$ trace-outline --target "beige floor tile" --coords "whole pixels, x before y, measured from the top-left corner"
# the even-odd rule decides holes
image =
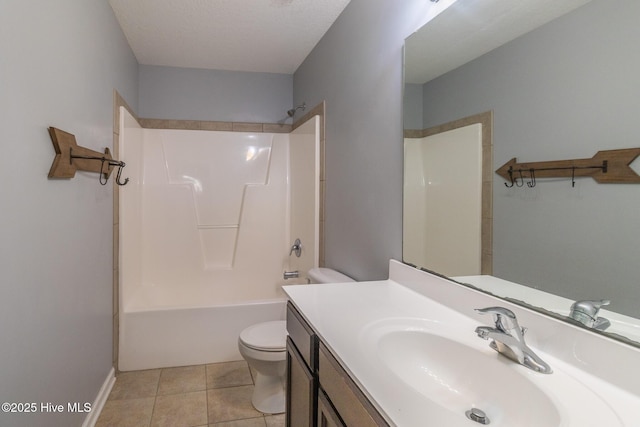
[[[155,398],[151,397],[149,398],[118,400],[110,400],[106,402],[102,410],[95,427],[145,427],[150,425]]]
[[[151,427],[191,427],[200,426],[207,423],[207,402],[206,391],[199,391],[190,393],[174,394],[162,396],[157,396],[151,420]]]
[[[206,390],[206,384],[205,365],[170,368],[166,368],[161,370],[157,394],[162,395],[200,391]]]
[[[285,414],[279,414],[277,415],[265,415],[266,427],[285,427]]]
[[[254,384],[247,364],[245,361],[233,361],[235,362],[230,362],[211,364],[206,365],[206,375],[207,389],[216,388],[229,387]]]
[[[138,398],[151,397],[156,395],[160,373],[160,369],[126,372],[120,373],[117,377],[113,388],[109,396],[109,400],[134,399]]]
[[[209,427],[266,427],[265,421],[263,417],[254,418],[239,420],[218,423],[210,424]]]
[[[216,389],[211,389],[207,390],[207,395],[209,423],[218,423],[224,421],[228,421],[259,417],[263,415],[252,407],[251,401],[251,397],[253,390],[253,386],[247,386],[231,387]]]

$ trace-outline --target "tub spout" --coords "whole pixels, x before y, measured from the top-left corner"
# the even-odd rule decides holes
[[[299,277],[299,271],[295,270],[297,271],[284,271],[283,276],[284,280],[286,280]]]

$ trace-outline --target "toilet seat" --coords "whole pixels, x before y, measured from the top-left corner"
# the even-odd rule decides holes
[[[255,350],[269,352],[281,352],[286,351],[286,339],[287,335],[286,326],[286,321],[283,320],[279,321],[272,321],[256,324],[248,327],[241,332],[239,338],[242,344],[247,347]]]

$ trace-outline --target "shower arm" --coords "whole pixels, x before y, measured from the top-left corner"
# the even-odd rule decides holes
[[[289,117],[293,117],[298,109],[300,109],[303,111],[305,111],[306,107],[306,102],[303,102],[303,104],[299,105],[294,108],[287,111],[287,113]]]

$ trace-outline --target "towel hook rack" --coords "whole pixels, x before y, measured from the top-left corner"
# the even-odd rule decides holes
[[[105,148],[105,152],[101,153],[78,145],[74,135],[56,128],[50,127],[49,132],[56,154],[48,176],[50,178],[73,178],[77,170],[95,172],[99,174],[99,183],[105,186],[114,168],[118,168],[115,181],[117,185],[121,186],[126,185],[129,181],[129,177],[122,181],[122,170],[126,165],[123,161],[119,161],[112,158],[109,148]]]
[[[590,159],[581,159],[519,163],[513,158],[495,171],[506,180],[505,186],[509,188],[516,186],[521,188],[524,184],[524,178],[530,178],[526,185],[530,188],[535,187],[539,178],[563,177],[571,178],[572,187],[575,187],[575,177],[591,177],[599,183],[640,183],[640,176],[629,166],[640,154],[640,148],[631,148],[629,149],[621,149],[600,151]],[[520,177],[520,183],[515,175],[517,172]]]

